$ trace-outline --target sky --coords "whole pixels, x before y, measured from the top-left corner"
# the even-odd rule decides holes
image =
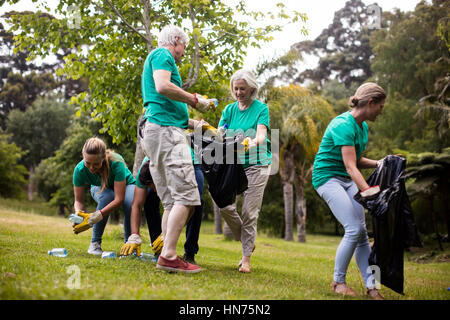
[[[307,23],[300,22],[286,26],[281,33],[273,33],[274,40],[268,44],[263,44],[262,49],[250,48],[247,51],[247,55],[243,67],[247,69],[254,69],[258,62],[279,56],[288,51],[291,45],[298,42],[306,40],[313,40],[333,21],[334,13],[345,6],[346,0],[246,0],[247,5],[250,10],[266,12],[271,11],[276,11],[275,3],[282,2],[286,8],[286,12],[293,10],[306,14],[308,18]],[[420,0],[362,0],[367,6],[376,2],[384,11],[391,11],[395,8],[405,11],[412,11]],[[12,9],[17,10],[31,10],[37,6],[30,0],[21,0],[15,6],[5,5],[0,8],[0,15]],[[313,66],[316,62],[313,57],[307,57],[304,62],[306,68]],[[308,35],[302,35],[299,30],[304,25],[308,31]],[[54,0],[47,0],[51,7],[55,7],[58,1]],[[231,4],[236,3],[236,0],[223,0],[227,3]]]
[[[291,45],[298,42],[308,40],[313,40],[326,28],[332,23],[335,12],[343,8],[348,0],[283,0],[279,1],[263,0],[247,0],[248,7],[262,12],[267,11],[274,10],[275,3],[282,2],[286,7],[286,12],[293,10],[307,15],[308,19],[305,23],[301,22],[291,25],[286,26],[282,32],[274,34],[274,40],[260,49],[250,48],[248,50],[247,57],[244,62],[244,66],[249,69],[253,69],[259,61],[279,56],[288,51]],[[362,0],[366,6],[376,3],[381,7],[383,11],[391,11],[395,8],[405,11],[412,11],[421,0]],[[308,31],[308,35],[304,35],[299,32],[303,24]],[[304,64],[309,65],[315,63],[307,58]]]

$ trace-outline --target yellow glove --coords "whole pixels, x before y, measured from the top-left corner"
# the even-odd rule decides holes
[[[77,215],[83,217],[83,222],[82,222],[79,224],[74,226],[73,230],[75,234],[85,231],[91,228],[91,227],[88,222],[90,215],[80,210],[78,212],[77,210]]]
[[[160,255],[161,252],[163,247],[164,243],[161,237],[161,235],[159,235],[157,239],[152,243],[152,249],[155,255]]]
[[[244,147],[244,152],[247,152],[252,148],[256,147],[256,142],[255,144],[254,140],[249,137],[246,137],[241,143]]]
[[[141,237],[137,234],[133,234],[131,235],[130,235],[127,241],[122,247],[120,252],[120,256],[124,256],[131,255],[135,250],[137,255],[139,258],[141,254],[141,247],[142,241]]]
[[[215,135],[217,135],[217,129],[214,127],[208,124],[209,125],[203,125],[202,128],[202,132],[208,131],[209,130]]]
[[[91,228],[96,223],[102,220],[103,216],[100,210],[98,210],[91,214],[86,213],[80,210],[76,213],[80,216],[83,217],[83,222],[75,226],[74,226],[73,230],[75,234],[77,234],[87,230]]]

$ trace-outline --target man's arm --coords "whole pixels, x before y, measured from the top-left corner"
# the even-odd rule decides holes
[[[142,208],[145,203],[147,195],[147,188],[143,189],[137,186],[135,188],[134,196],[131,208],[130,221],[131,230],[131,234],[136,233],[134,234],[139,234],[141,219],[141,212]]]
[[[197,101],[196,97],[192,94],[185,91],[174,84],[170,81],[171,77],[171,72],[166,70],[159,69],[154,71],[153,75],[155,86],[157,92],[172,100],[178,101],[189,104],[189,105],[194,106],[196,105]]]

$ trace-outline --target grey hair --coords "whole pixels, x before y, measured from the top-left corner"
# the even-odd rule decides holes
[[[158,43],[159,47],[167,45],[171,45],[175,46],[176,44],[176,37],[178,37],[180,42],[184,44],[187,44],[189,39],[185,32],[179,27],[178,26],[170,25],[166,25],[161,31],[158,38]]]
[[[243,80],[247,82],[248,86],[249,86],[254,89],[255,89],[251,96],[252,101],[253,100],[255,99],[259,89],[259,86],[256,81],[256,78],[253,72],[244,69],[240,69],[235,72],[232,76],[230,80],[230,86],[232,98],[236,100],[237,98],[234,93],[233,86],[233,82],[237,80]]]
[[[358,88],[353,96],[349,100],[348,105],[352,108],[364,107],[369,101],[371,99],[376,102],[380,102],[386,98],[386,93],[382,87],[375,83],[371,82],[368,82],[363,84]]]

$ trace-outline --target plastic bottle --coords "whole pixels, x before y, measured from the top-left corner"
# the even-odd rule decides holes
[[[158,259],[159,258],[153,255],[153,254],[142,252],[140,256],[140,260],[143,261],[148,261],[156,263]]]
[[[55,248],[53,249],[48,251],[48,253],[50,256],[61,257],[67,257],[68,254],[67,249],[63,248]]]
[[[118,258],[120,259],[126,259],[137,258],[137,254],[136,251],[134,251],[129,255],[124,256],[122,255]]]
[[[212,101],[215,105],[216,108],[218,105],[218,100],[214,98],[208,100]]]
[[[75,213],[76,214],[72,214],[69,216],[69,220],[76,225],[77,225],[83,222],[83,217],[82,217]]]
[[[103,259],[110,258],[116,258],[116,256],[115,252],[112,252],[104,251],[102,254],[101,258]]]

